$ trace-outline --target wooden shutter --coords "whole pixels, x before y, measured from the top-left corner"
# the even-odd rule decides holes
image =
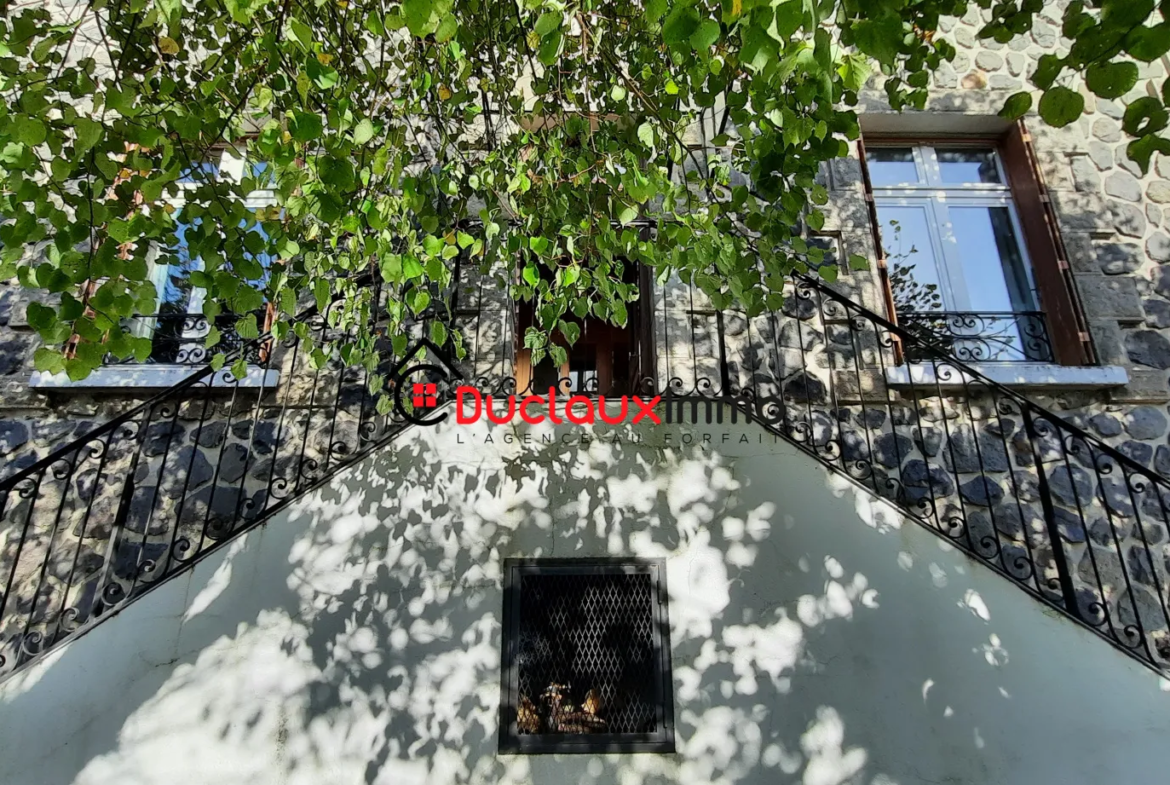
[[[1084,365],[1093,362],[1087,331],[1072,282],[1069,268],[1053,211],[1039,172],[1029,136],[1022,122],[1016,122],[1000,141],[1000,152],[1022,228],[1043,310],[1046,316],[1049,336],[1056,362],[1062,365]]]

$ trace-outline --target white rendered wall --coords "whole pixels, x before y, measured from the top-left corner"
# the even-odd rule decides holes
[[[644,444],[578,443],[584,427],[558,428],[553,443],[505,441],[512,429],[463,426],[414,430],[386,449],[27,672],[0,685],[0,784],[80,783],[130,785],[510,783],[794,783],[830,785],[1157,783],[1170,777],[1170,693],[1161,679],[1009,584],[803,455],[753,428],[711,426],[712,444],[683,446],[680,427],[636,428]],[[502,559],[508,556],[664,555],[668,561],[678,752],[672,755],[500,756],[496,754]]]

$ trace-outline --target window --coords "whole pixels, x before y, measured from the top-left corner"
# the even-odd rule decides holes
[[[648,295],[651,290],[650,276],[640,265],[625,263],[622,269],[622,283],[638,285],[639,299],[627,304],[627,322],[625,327],[615,326],[601,319],[588,316],[579,320],[570,314],[565,320],[576,322],[580,327],[580,334],[568,352],[568,362],[558,367],[550,358],[543,359],[534,369],[530,363],[531,351],[523,347],[524,333],[534,320],[532,303],[520,303],[516,315],[516,390],[541,395],[554,386],[559,391],[574,394],[622,395],[637,392],[640,379],[653,376],[650,368]],[[551,276],[551,272],[542,265],[541,274]],[[558,333],[551,340],[564,345]]]
[[[861,146],[863,167],[872,202],[875,238],[883,253],[887,304],[902,328],[942,344],[963,361],[1055,363],[1070,366],[1091,364],[1093,352],[1059,233],[1025,126],[1018,121],[997,138],[936,140],[866,139]],[[906,360],[915,361],[911,346],[906,346]]]
[[[502,752],[669,752],[674,750],[673,711],[664,560],[506,560],[505,567],[500,748]]]
[[[136,335],[153,339],[150,363],[188,365],[202,364],[210,359],[211,351],[205,348],[205,342],[213,324],[203,315],[204,291],[191,283],[191,273],[203,270],[203,261],[188,252],[188,238],[203,230],[200,218],[185,219],[183,215],[184,194],[204,182],[221,177],[240,178],[248,176],[261,181],[268,168],[266,164],[243,161],[235,149],[216,149],[209,158],[185,169],[178,181],[180,195],[171,200],[177,210],[177,246],[173,249],[174,257],[166,264],[152,262],[150,274],[158,294],[154,313],[139,315],[130,327]],[[214,320],[224,339],[216,351],[231,351],[238,342],[231,333],[238,314],[222,314]],[[276,202],[272,189],[259,189],[250,193],[244,204],[251,209],[260,209]],[[266,254],[246,254],[246,258],[257,263],[261,272],[255,282],[264,283],[271,260]],[[249,230],[264,237],[262,226],[256,225]]]
[[[901,325],[943,343],[960,359],[980,361],[1051,361],[1053,357],[1018,216],[998,152],[991,146],[938,145],[871,147],[867,152],[867,163],[894,307]]]

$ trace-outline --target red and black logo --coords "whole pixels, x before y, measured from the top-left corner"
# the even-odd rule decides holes
[[[411,346],[391,372],[389,378],[393,393],[394,410],[405,420],[417,425],[434,426],[447,418],[448,412],[437,413],[438,409],[451,398],[450,391],[455,383],[463,378],[457,368],[451,364],[442,350],[424,337]]]

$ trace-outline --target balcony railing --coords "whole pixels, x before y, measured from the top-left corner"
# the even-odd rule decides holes
[[[1052,362],[1054,357],[1043,312],[929,312],[898,312],[898,323],[907,332],[937,346],[960,360],[972,363],[995,362]],[[912,361],[918,360],[913,346],[907,346],[907,357]]]
[[[1126,455],[1048,409],[994,382],[952,353],[956,345],[892,324],[818,281],[795,280],[780,311],[754,316],[713,308],[700,291],[673,279],[632,308],[634,346],[627,366],[635,392],[667,394],[752,418],[827,466],[899,506],[906,514],[1027,592],[1151,667],[1170,673],[1170,481],[1148,468],[1150,457]],[[183,382],[0,481],[0,675],[21,666],[154,587],[400,433],[409,421],[400,410],[380,410],[368,384],[375,373],[385,377],[399,362],[384,335],[379,368],[348,367],[336,356],[322,365],[308,362],[295,331],[281,344],[266,338],[243,345],[262,368],[280,371],[278,390],[211,386],[231,377],[202,366]],[[451,292],[434,292],[431,308],[407,329],[411,337],[429,336],[434,319],[461,335],[467,356],[454,364],[463,381],[489,391],[515,393],[523,346],[515,307],[491,280],[464,275]],[[934,367],[928,381],[888,386],[886,370],[902,357]],[[300,317],[315,338],[327,340],[341,335],[329,310]],[[438,401],[449,400],[455,381],[434,371],[442,362],[428,354],[426,375]],[[386,315],[386,293],[371,285],[377,323]]]
[[[170,312],[135,316],[125,327],[133,334],[151,338],[152,351],[145,362],[151,364],[182,365],[196,367],[207,364],[214,353],[234,354],[244,350],[248,342],[237,334],[235,325],[240,316],[233,314],[222,314],[212,319],[198,313]],[[140,363],[134,356],[122,359],[107,355],[104,359],[105,365],[127,365]],[[219,331],[220,339],[213,349],[206,346],[213,325]],[[250,364],[257,363],[260,350],[258,343],[246,356]],[[257,319],[264,317],[262,311]]]

